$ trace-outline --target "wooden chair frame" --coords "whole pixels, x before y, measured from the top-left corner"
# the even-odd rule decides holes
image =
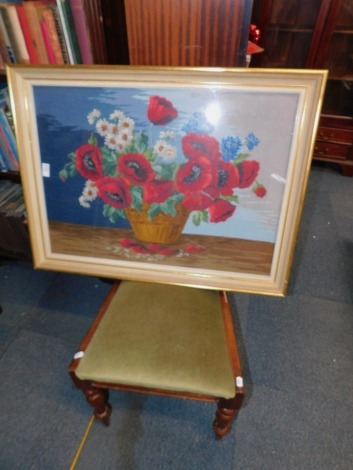
[[[126,385],[122,384],[98,382],[93,380],[81,380],[76,374],[76,370],[85,351],[93,337],[112,299],[119,287],[120,282],[116,282],[113,286],[98,313],[86,335],[79,347],[79,352],[75,354],[74,358],[69,365],[68,370],[75,386],[83,392],[87,401],[94,408],[94,416],[101,421],[107,426],[109,425],[112,408],[109,402],[109,389],[149,394],[155,395],[217,403],[216,415],[212,425],[217,438],[221,438],[230,432],[233,421],[239,410],[242,404],[244,393],[243,383],[240,360],[236,340],[230,308],[228,301],[226,292],[219,290],[219,297],[222,311],[227,344],[235,383],[235,396],[229,399],[186,392],[181,392]]]

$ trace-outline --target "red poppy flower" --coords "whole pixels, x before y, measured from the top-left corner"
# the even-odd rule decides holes
[[[157,253],[166,256],[170,256],[176,253],[177,252],[173,249],[167,246],[159,244],[153,243],[151,243],[147,245],[149,249],[150,249],[155,253]]]
[[[173,255],[177,253],[177,251],[167,247],[164,248],[159,250],[158,253],[159,254],[165,256],[169,256]]]
[[[127,182],[122,178],[105,177],[100,180],[96,182],[98,189],[98,196],[106,203],[118,209],[123,209],[131,205],[131,196],[129,190],[129,186]]]
[[[221,160],[216,166],[217,174],[216,180],[215,184],[221,194],[225,196],[233,194],[233,189],[239,185],[239,173],[238,168],[234,166],[231,162],[225,162]]]
[[[148,119],[155,125],[166,125],[178,116],[177,110],[173,107],[172,103],[168,100],[159,96],[151,96],[149,102],[147,114]]]
[[[190,133],[182,138],[182,147],[184,155],[188,158],[192,159],[203,156],[208,158],[209,160],[214,161],[221,159],[221,154],[219,148],[219,143],[215,138],[210,136],[206,134],[200,134]]]
[[[267,194],[267,191],[265,187],[261,185],[259,185],[254,189],[254,193],[255,193],[257,197],[262,198]]]
[[[210,185],[213,179],[214,175],[214,170],[211,163],[204,157],[200,157],[189,161],[181,166],[178,171],[176,175],[176,186],[179,192],[184,193],[192,193],[200,191]]]
[[[219,199],[213,203],[208,209],[210,216],[210,222],[216,223],[225,221],[226,220],[233,215],[237,207],[233,205],[228,201],[221,199]]]
[[[206,249],[203,246],[194,244],[190,244],[185,247],[185,251],[191,253],[198,253],[203,251]]]
[[[130,248],[135,245],[136,245],[136,241],[132,239],[126,238],[120,240],[120,243],[123,248]]]
[[[208,194],[204,192],[196,192],[198,193],[194,193],[186,194],[182,202],[185,207],[191,211],[200,210],[204,210],[208,208],[212,203],[213,201],[212,197]]]
[[[142,244],[141,245],[137,244],[132,246],[131,245],[131,250],[135,252],[135,253],[142,254],[151,254],[154,252],[146,246]]]
[[[130,153],[120,156],[117,167],[118,172],[123,176],[130,182],[137,185],[142,185],[153,180],[155,176],[155,174],[152,168],[151,164],[143,154],[137,153],[135,154]]]
[[[239,172],[239,188],[246,188],[250,186],[254,182],[258,175],[260,167],[259,162],[255,161],[250,161],[244,160],[244,161],[240,163],[237,167]]]
[[[159,179],[155,179],[152,181],[147,183],[144,187],[144,201],[147,203],[162,203],[172,195],[175,190],[175,183],[171,180]]]
[[[86,144],[79,147],[76,151],[76,166],[79,173],[84,177],[90,180],[95,181],[99,179],[103,176],[103,160],[100,148],[89,144]]]

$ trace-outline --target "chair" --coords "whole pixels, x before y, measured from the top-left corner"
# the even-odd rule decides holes
[[[92,325],[69,366],[69,372],[76,387],[82,390],[88,402],[94,409],[94,415],[108,426],[111,413],[111,406],[108,401],[109,389],[145,393],[217,403],[216,416],[213,423],[214,432],[219,439],[229,433],[233,420],[242,403],[244,392],[239,358],[228,301],[225,292],[213,291],[180,286],[174,286],[131,281],[122,281],[114,284]]]

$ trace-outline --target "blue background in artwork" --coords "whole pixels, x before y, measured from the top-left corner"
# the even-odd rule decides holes
[[[86,180],[78,174],[64,182],[60,180],[59,173],[68,161],[67,155],[86,143],[92,131],[99,140],[99,146],[103,146],[103,141],[95,131],[95,126],[88,124],[87,117],[93,109],[99,109],[102,118],[108,119],[115,110],[119,110],[134,121],[136,131],[144,131],[148,136],[150,149],[159,138],[160,131],[171,130],[175,133],[176,163],[185,161],[180,143],[185,131],[184,127],[195,112],[202,112],[209,118],[214,117],[214,105],[221,111],[212,134],[219,142],[227,135],[239,136],[242,140],[252,131],[260,139],[260,145],[255,148],[251,156],[262,164],[261,181],[269,191],[265,199],[254,198],[251,188],[242,191],[240,204],[234,216],[219,224],[202,224],[196,227],[189,218],[183,233],[202,235],[233,237],[274,242],[276,238],[284,188],[292,145],[292,137],[296,116],[299,96],[297,92],[280,94],[276,91],[247,91],[213,87],[152,87],[135,88],[119,83],[115,86],[81,86],[33,85],[33,93],[38,129],[41,162],[50,165],[50,177],[43,178],[48,220],[95,226],[129,227],[127,220],[122,218],[113,224],[102,215],[104,203],[98,198],[92,202],[90,208],[83,208],[79,202]],[[166,126],[153,126],[148,122],[147,113],[149,98],[154,95],[159,95],[171,101],[178,111],[178,117]],[[282,157],[278,160],[272,157],[277,154]]]
[[[89,88],[34,86],[34,96],[41,156],[41,162],[50,164],[50,177],[44,177],[43,181],[45,192],[47,212],[49,220],[89,225],[123,227],[129,227],[129,223],[125,219],[121,219],[113,225],[102,213],[104,203],[98,198],[93,201],[89,209],[82,207],[79,203],[78,199],[82,192],[86,179],[78,174],[64,182],[60,180],[59,175],[60,171],[68,161],[67,155],[76,150],[80,145],[86,144],[91,133],[95,131],[94,127],[88,123],[87,116],[95,107],[101,111],[103,117],[109,118],[110,114],[117,108],[127,112],[134,90],[124,90],[124,104],[116,102],[116,90],[114,90],[114,101],[112,101],[109,90],[101,88]],[[146,104],[141,100],[134,100],[134,106],[140,106],[142,111],[146,114]],[[138,113],[138,109],[134,108],[134,118]],[[103,138],[99,144],[103,146]],[[135,119],[137,125],[139,120]]]
[[[124,112],[125,116],[133,118],[137,131],[144,131],[155,143],[163,126],[151,126],[147,119],[147,109],[150,96],[160,94],[161,90],[152,87],[147,89],[140,89],[125,87],[115,87],[39,86],[35,85],[33,91],[38,129],[39,142],[42,162],[50,165],[50,178],[43,178],[44,185],[48,220],[99,226],[130,227],[126,219],[121,218],[113,225],[102,213],[104,203],[98,198],[93,201],[89,209],[81,206],[78,200],[81,194],[86,180],[79,175],[69,178],[65,183],[60,180],[59,175],[60,171],[68,161],[67,155],[86,143],[92,131],[98,139],[99,146],[103,146],[103,140],[96,132],[94,126],[88,123],[87,116],[96,107],[101,113],[101,117],[108,119],[111,113],[117,109]],[[177,134],[195,110],[195,100],[183,103],[183,111],[179,112],[178,119],[167,126]],[[175,103],[181,103],[185,91],[175,89],[167,91]],[[203,94],[195,99],[201,107],[204,102]]]

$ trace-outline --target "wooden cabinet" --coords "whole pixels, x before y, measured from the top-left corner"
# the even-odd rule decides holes
[[[353,0],[254,0],[252,20],[261,30],[260,44],[266,51],[254,57],[251,65],[255,67],[320,68],[329,70],[329,79],[327,85],[314,155],[314,159],[333,162],[341,166],[343,174],[353,176]]]
[[[252,4],[252,0],[125,0],[126,21],[130,64],[135,65],[199,66],[245,66]]]
[[[315,144],[313,157],[317,160],[334,162],[342,167],[343,174],[347,176],[353,176],[353,150],[352,146],[353,140],[353,118],[340,116],[336,116],[322,115],[320,120],[319,127]]]

